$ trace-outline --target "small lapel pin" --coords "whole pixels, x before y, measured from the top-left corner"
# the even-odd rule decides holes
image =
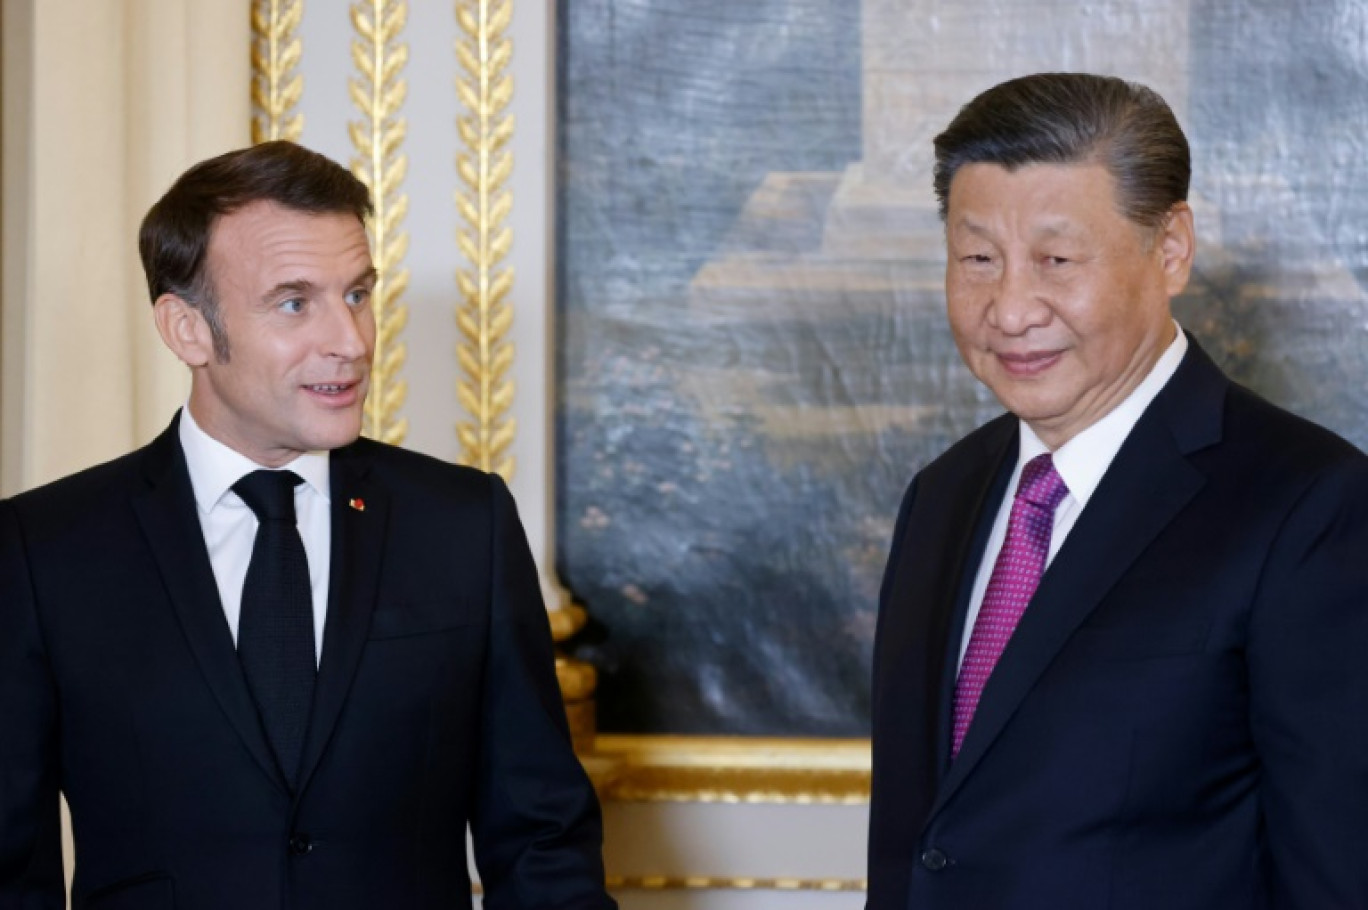
[[[359,498],[351,498],[348,503],[351,508],[359,512],[365,512],[365,504],[363,499]]]

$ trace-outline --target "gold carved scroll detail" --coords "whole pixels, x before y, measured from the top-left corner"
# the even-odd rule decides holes
[[[594,740],[592,753],[580,757],[604,800],[633,802],[711,802],[741,804],[862,805],[869,802],[871,778],[870,741],[859,739],[786,739],[751,737],[705,737],[670,735],[633,735],[599,734]]]
[[[303,14],[304,0],[255,0],[251,12],[252,45],[251,50],[252,83],[251,98],[255,110],[251,123],[251,137],[253,144],[271,140],[298,141],[302,131],[302,114],[293,112],[303,91],[303,77],[295,71],[301,57],[302,45],[296,33]]]
[[[460,301],[455,312],[460,335],[456,348],[461,374],[457,387],[458,400],[469,417],[456,425],[462,461],[510,480],[516,465],[508,451],[516,431],[516,420],[509,414],[515,390],[508,372],[514,360],[514,345],[506,339],[514,314],[509,295],[514,279],[513,268],[501,265],[512,245],[512,229],[505,223],[512,206],[512,192],[505,186],[513,168],[512,154],[506,147],[513,133],[514,119],[506,110],[513,95],[513,81],[508,71],[513,42],[504,34],[512,17],[513,0],[456,0],[456,15],[461,34],[455,45],[460,72],[455,87],[465,113],[456,121],[461,148],[455,164],[460,181],[455,200],[463,226],[457,230],[457,246],[470,265],[455,272]]]
[[[609,876],[605,879],[609,891],[642,890],[646,891],[705,890],[859,892],[867,891],[867,879],[808,879],[783,877],[779,878],[649,875],[637,876]]]
[[[348,80],[349,96],[363,119],[348,122],[349,136],[356,152],[351,171],[369,187],[375,211],[367,226],[378,279],[371,299],[377,327],[370,388],[365,406],[363,426],[366,436],[388,443],[401,444],[407,434],[408,420],[398,416],[408,389],[401,373],[407,350],[400,338],[409,310],[400,302],[409,281],[409,271],[401,266],[410,240],[402,225],[408,210],[408,196],[400,191],[407,171],[407,157],[402,150],[406,134],[406,120],[398,115],[407,95],[407,82],[402,76],[408,57],[408,45],[398,40],[407,20],[408,4],[402,0],[365,0],[350,7],[351,20],[355,35],[351,49],[357,76]]]

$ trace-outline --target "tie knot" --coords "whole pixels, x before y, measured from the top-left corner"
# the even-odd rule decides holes
[[[1032,459],[1024,466],[1020,479],[1016,496],[1042,508],[1053,511],[1069,492],[1061,477],[1055,469],[1050,454],[1046,453]]]
[[[233,485],[233,490],[256,515],[259,521],[276,520],[295,523],[294,488],[302,479],[292,471],[256,470],[246,475]]]

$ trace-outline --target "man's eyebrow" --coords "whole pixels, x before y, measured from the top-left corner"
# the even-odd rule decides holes
[[[1037,235],[1043,238],[1054,238],[1058,237],[1071,238],[1080,236],[1085,233],[1080,226],[1070,221],[1061,219],[1056,221],[1049,221],[1040,225],[1036,231]]]
[[[1067,238],[1083,236],[1086,232],[1078,225],[1066,219],[1057,219],[1044,222],[1033,229],[1032,234],[1036,239]],[[949,226],[949,230],[961,230],[976,236],[993,240],[993,232],[986,224],[980,223],[966,216],[962,216]]]
[[[261,302],[268,305],[285,294],[305,295],[314,290],[316,286],[313,282],[303,279],[281,282],[271,288],[262,295]]]
[[[290,281],[280,282],[262,295],[261,301],[267,305],[286,294],[299,295],[306,295],[315,290],[317,286],[311,281],[303,278]],[[372,265],[357,275],[347,286],[352,287],[362,284],[374,285],[378,279],[378,270]]]
[[[961,230],[980,237],[990,237],[990,232],[987,226],[976,221],[967,216],[961,216],[956,221],[949,225],[949,230]]]

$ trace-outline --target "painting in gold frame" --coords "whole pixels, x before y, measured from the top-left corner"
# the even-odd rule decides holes
[[[1203,244],[1193,285],[1176,306],[1179,319],[1236,379],[1362,444],[1368,441],[1368,400],[1356,391],[1368,377],[1368,249],[1357,226],[1368,216],[1368,164],[1361,124],[1368,121],[1368,51],[1364,0],[1335,0],[1310,18],[1294,4],[1253,8],[1233,0],[1091,3],[1085,16],[1044,1],[948,4],[926,0],[760,0],[745,4],[675,0],[577,0],[559,5],[557,536],[560,575],[592,617],[571,649],[597,668],[602,751],[656,783],[640,793],[776,794],[775,773],[794,781],[834,754],[858,777],[868,713],[867,673],[882,560],[902,487],[921,465],[999,409],[960,366],[941,316],[940,231],[930,190],[930,139],[960,103],[1003,77],[1046,69],[1093,69],[1147,82],[1169,98],[1194,145],[1194,204]],[[849,792],[807,781],[791,793]],[[711,769],[735,773],[724,786],[706,779]]]

